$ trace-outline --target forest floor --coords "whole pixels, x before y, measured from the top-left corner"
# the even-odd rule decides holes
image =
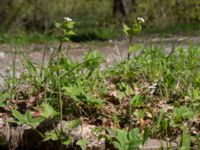
[[[64,67],[60,69],[66,74],[70,73],[62,83],[64,87],[61,92],[63,99],[73,104],[68,106],[70,110],[72,106],[75,113],[66,116],[68,109],[65,114],[66,120],[75,119],[82,119],[83,123],[82,127],[85,130],[82,136],[87,137],[88,132],[95,126],[102,126],[116,127],[123,130],[118,130],[120,133],[126,131],[129,125],[131,126],[131,118],[134,123],[133,127],[139,127],[142,132],[145,132],[144,126],[152,126],[152,133],[151,137],[141,149],[149,149],[147,148],[157,149],[163,146],[161,141],[170,138],[170,145],[177,147],[177,143],[183,146],[183,143],[178,143],[180,140],[182,127],[188,127],[189,132],[195,135],[195,140],[192,144],[196,147],[200,129],[199,110],[198,111],[199,103],[198,87],[199,83],[198,70],[200,52],[198,48],[200,44],[200,37],[176,36],[178,37],[161,38],[145,38],[133,39],[133,44],[142,44],[144,48],[144,52],[136,60],[132,59],[124,62],[127,58],[128,40],[111,40],[104,42],[99,42],[95,41],[80,43],[69,42],[63,44],[62,53],[72,60],[76,61],[76,63],[68,62],[61,59],[57,62],[51,64],[49,68],[41,68],[41,72],[48,77],[35,78],[34,71],[26,73],[15,82],[16,77],[12,78],[12,75],[8,70],[15,72],[15,77],[24,72],[23,71],[22,61],[27,60],[27,71],[30,68],[34,69],[41,64],[46,63],[59,46],[59,42],[53,41],[46,43],[34,43],[26,45],[18,45],[0,44],[0,79],[2,87],[4,88],[4,79],[10,73],[12,79],[8,81],[9,85],[7,89],[9,92],[2,90],[6,93],[1,93],[2,99],[8,104],[0,103],[0,111],[3,110],[0,114],[0,133],[5,132],[9,142],[17,147],[15,139],[20,139],[22,133],[15,135],[15,131],[11,131],[14,129],[3,130],[4,125],[1,118],[9,117],[16,119],[17,124],[26,125],[24,122],[20,124],[20,120],[12,109],[17,107],[18,111],[25,114],[21,115],[26,118],[27,110],[31,112],[37,110],[38,99],[42,101],[43,99],[56,99],[57,81],[54,76],[57,72],[55,68]],[[94,53],[85,58],[82,63],[82,56],[87,52],[92,52],[99,51],[105,60],[102,64],[98,56]],[[10,95],[8,99],[3,97],[12,91],[9,87],[16,84],[13,89],[17,88],[14,98]],[[133,101],[134,115],[130,115],[129,104],[128,100]],[[45,110],[45,106],[52,110],[47,113],[55,112],[46,104],[42,103],[41,107]],[[24,133],[28,137],[32,137],[36,133]],[[177,46],[183,49],[178,49],[176,53],[171,53]],[[165,124],[169,130],[169,134],[164,132]],[[59,102],[53,104],[59,111]],[[43,78],[48,87],[46,91],[44,87]],[[21,128],[15,126],[15,130],[20,130],[16,132],[21,132]],[[29,61],[30,59],[34,62],[35,68]],[[27,86],[22,82],[26,78]],[[108,68],[114,64],[114,69]],[[37,143],[37,138],[31,143]],[[183,136],[187,136],[185,132],[183,130]],[[111,120],[110,113],[114,114]],[[136,132],[136,130],[132,130],[127,134],[131,134],[131,131]],[[102,146],[101,141],[96,143]],[[35,87],[37,92],[32,92]],[[116,143],[116,137],[112,137]],[[77,133],[81,132],[79,127]],[[61,126],[60,122],[56,127]],[[190,47],[194,47],[188,52]],[[67,94],[67,90],[72,92]],[[184,115],[184,111],[189,112]],[[48,123],[49,116],[46,117]],[[67,124],[63,119],[63,124]],[[162,139],[163,134],[166,138]],[[86,97],[77,97],[81,95]],[[8,136],[14,137],[14,140]],[[190,60],[188,63],[185,59]],[[114,62],[122,62],[118,64]],[[100,69],[97,65],[101,65]],[[30,88],[26,90],[26,86]],[[156,89],[152,94],[152,90]],[[89,100],[85,102],[83,99]],[[157,64],[156,60],[160,61]],[[186,85],[191,84],[191,87]]]

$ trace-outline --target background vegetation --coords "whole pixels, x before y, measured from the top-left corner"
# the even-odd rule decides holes
[[[116,36],[116,30],[121,29],[122,22],[130,23],[134,20],[136,16],[140,16],[144,17],[147,22],[148,27],[146,26],[147,31],[155,32],[162,31],[166,32],[170,31],[175,32],[179,32],[183,30],[191,31],[199,29],[200,13],[200,1],[196,0],[169,0],[165,1],[161,0],[58,0],[54,1],[42,0],[11,0],[3,1],[5,0],[0,0],[0,26],[1,32],[9,31],[9,33],[28,32],[39,32],[51,34],[54,30],[54,21],[62,20],[64,16],[68,16],[72,18],[77,22],[76,29],[79,34],[78,41],[87,38],[93,39],[97,37],[101,40],[111,38]],[[114,8],[114,4],[121,1],[123,6]]]

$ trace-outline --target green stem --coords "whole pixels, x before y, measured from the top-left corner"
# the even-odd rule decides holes
[[[133,36],[130,36],[129,38],[128,47],[130,46],[133,38]],[[127,61],[128,60],[130,60],[130,59],[131,51],[130,53],[128,48]]]
[[[14,91],[15,87],[15,83],[16,71],[16,46],[14,49],[14,53],[12,50],[12,68],[13,66],[12,70],[13,74],[12,75],[12,98],[13,100],[15,96],[14,92],[15,94],[15,89]]]
[[[63,118],[63,104],[61,92],[61,81],[60,70],[58,70],[57,73],[58,89],[58,95],[60,107],[60,130],[61,134],[59,135],[62,135],[63,130],[63,126],[62,122]],[[58,55],[57,58],[57,66],[61,65],[60,64],[60,56],[62,48],[63,42],[63,37],[60,42],[60,44],[58,48],[57,55]]]

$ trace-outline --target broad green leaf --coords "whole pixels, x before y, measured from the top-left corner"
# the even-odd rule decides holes
[[[138,128],[134,128],[130,130],[128,134],[129,140],[134,140],[138,139],[139,131],[139,129]]]
[[[53,118],[57,116],[58,115],[60,114],[56,111],[55,110],[52,106],[47,103],[44,103],[41,105],[43,109],[41,113],[41,116],[45,118]]]
[[[4,102],[6,99],[10,98],[10,94],[8,93],[1,93],[0,96],[0,102]]]
[[[44,118],[40,117],[36,117],[38,118],[31,118],[31,120],[28,120],[28,123],[34,128],[36,128],[40,123],[44,121]]]
[[[118,129],[116,132],[117,132],[117,137],[116,135],[117,141],[121,144],[119,145],[127,145],[128,144],[127,131]],[[124,147],[125,146],[123,146],[123,147]]]
[[[135,148],[139,145],[141,144],[142,140],[139,133],[139,129],[137,128],[135,128],[131,130],[128,135],[129,139],[129,147],[133,149],[134,148]]]
[[[98,106],[102,105],[103,101],[103,100],[89,96],[86,96],[86,100],[87,104],[92,105],[98,105]]]
[[[72,87],[63,87],[62,89],[64,92],[64,94],[74,99],[75,100],[80,100],[76,97],[79,96],[84,93],[82,88],[80,87],[70,86]]]
[[[26,123],[26,117],[18,111],[14,109],[10,112],[12,112],[12,116],[17,120],[17,124],[21,125],[25,123]]]
[[[31,112],[26,112],[24,115],[20,113],[20,112],[16,110],[12,110],[12,114],[17,121],[15,121],[17,124],[21,125],[26,123],[27,124],[34,128],[36,128],[44,119],[42,117],[34,118],[32,116],[30,113]]]
[[[77,141],[76,144],[77,146],[78,144],[81,148],[81,150],[86,150],[87,148],[87,139],[81,139]]]
[[[135,110],[134,115],[135,115],[137,119],[143,119],[145,116],[145,111],[141,109],[140,109],[136,111]]]
[[[72,142],[72,138],[68,137],[67,137],[60,142],[65,145],[68,145]]]
[[[67,127],[73,129],[71,128],[75,128],[78,127],[81,123],[81,121],[79,120],[71,120],[73,121],[69,121],[67,125]]]
[[[1,93],[0,96],[0,107],[6,107],[5,101],[9,98],[10,98],[10,94],[6,93]]]
[[[44,137],[43,141],[47,141],[51,140],[54,141],[58,141],[59,139],[57,134],[53,131],[51,132],[49,132],[45,133],[45,139]]]
[[[31,116],[30,112],[26,111],[25,115],[24,116],[26,121],[30,121],[32,118],[32,114]]]
[[[114,141],[112,143],[116,149],[121,150],[125,150],[123,146],[119,144],[121,143],[118,143],[120,142]]]
[[[140,33],[138,32],[141,32],[142,26],[141,28],[141,24],[136,23],[134,24],[133,25],[131,29],[131,33],[133,37],[134,34]]]
[[[129,35],[129,31],[131,30],[130,27],[129,27],[125,24],[123,24],[123,32],[127,35]]]

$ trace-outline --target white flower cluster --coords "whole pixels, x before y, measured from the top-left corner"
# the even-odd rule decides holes
[[[64,20],[68,22],[71,22],[72,20],[72,19],[68,17],[64,17]]]
[[[137,20],[142,23],[146,22],[145,21],[144,18],[140,17],[137,17]]]

